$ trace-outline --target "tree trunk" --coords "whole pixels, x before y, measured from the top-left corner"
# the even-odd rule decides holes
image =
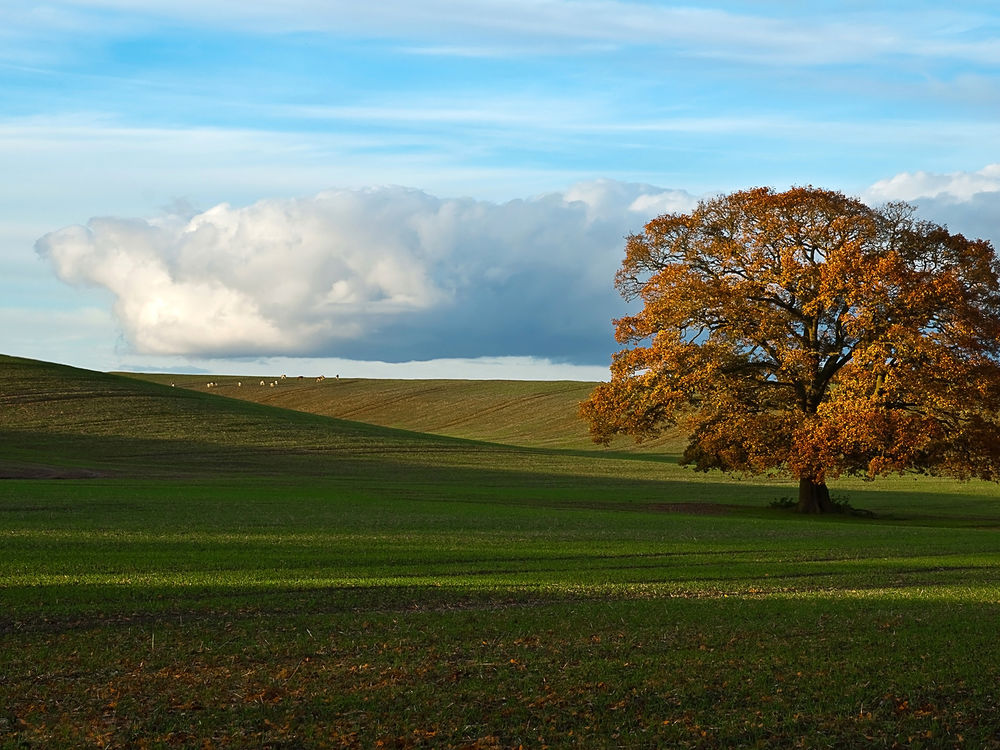
[[[824,481],[817,482],[810,478],[800,478],[799,489],[799,497],[797,509],[799,513],[825,513],[832,512],[834,508],[828,489]]]

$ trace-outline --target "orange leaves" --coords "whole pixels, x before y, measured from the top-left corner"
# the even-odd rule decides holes
[[[758,472],[776,467],[815,480],[847,471],[873,475],[915,468],[937,468],[960,475],[993,476],[1000,464],[1000,288],[998,263],[988,242],[952,235],[942,227],[913,219],[913,209],[902,202],[874,208],[836,192],[801,186],[781,193],[762,187],[705,201],[688,214],[669,214],[650,221],[642,233],[628,237],[625,260],[615,282],[625,297],[642,300],[642,311],[616,321],[617,340],[630,346],[614,356],[611,382],[600,386],[581,408],[598,442],[622,433],[645,438],[667,425],[686,423],[692,435],[685,459],[699,467]],[[978,454],[971,448],[973,437],[982,444]]]

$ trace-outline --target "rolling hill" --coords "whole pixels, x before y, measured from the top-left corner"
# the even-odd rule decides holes
[[[646,479],[662,471],[677,471],[663,456],[597,448],[588,442],[575,412],[577,398],[587,393],[588,384],[488,383],[453,381],[371,381],[286,379],[274,387],[235,378],[215,378],[211,389],[205,376],[128,376],[0,355],[0,478],[74,478],[102,476],[183,477],[222,477],[234,475],[355,477],[367,481],[393,477],[403,482],[460,469],[546,477],[577,475]],[[533,427],[545,433],[532,438]]]
[[[377,459],[413,462],[469,460],[468,455],[487,449],[474,443],[397,430],[230,399],[133,378],[8,356],[0,356],[0,476],[51,477],[134,474],[179,475],[251,471],[259,473],[285,472],[291,469],[307,473],[338,471]]]
[[[127,374],[132,377],[162,384],[175,383],[178,387],[311,413],[431,434],[521,446],[596,451],[607,451],[590,440],[587,425],[578,415],[578,404],[591,393],[596,383],[565,381],[388,380],[290,377],[250,377],[189,375]],[[613,450],[644,453],[677,453],[681,446],[681,435],[671,433],[635,446],[628,438],[617,441]]]

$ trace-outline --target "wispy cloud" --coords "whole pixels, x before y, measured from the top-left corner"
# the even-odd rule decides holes
[[[127,14],[133,24],[144,18],[265,33],[316,32],[394,39],[424,38],[426,50],[439,54],[450,50],[463,56],[478,48],[502,45],[547,54],[561,48],[579,52],[579,45],[607,44],[609,49],[641,45],[669,45],[694,57],[755,61],[774,65],[790,63],[820,65],[842,62],[858,62],[888,55],[934,57],[996,63],[1000,58],[1000,50],[984,19],[976,12],[929,3],[908,4],[906,14],[893,10],[801,7],[789,14],[787,4],[756,4],[751,11],[745,3],[720,2],[713,7],[669,6],[622,0],[432,0],[416,3],[405,0],[387,0],[373,5],[345,0],[289,0],[280,4],[237,0],[49,0],[41,13],[8,12],[6,21],[17,29],[51,22],[46,16],[56,17],[64,25],[83,25],[90,14],[99,14],[103,23],[112,14]]]

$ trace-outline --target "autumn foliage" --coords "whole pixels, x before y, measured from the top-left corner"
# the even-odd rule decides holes
[[[874,476],[913,470],[996,480],[1000,466],[1000,267],[989,242],[949,233],[944,227],[915,219],[913,207],[900,202],[874,208],[840,193],[807,187],[778,192],[763,187],[704,201],[688,214],[666,214],[649,222],[642,233],[630,236],[616,285],[626,299],[642,301],[641,312],[615,321],[617,341],[628,346],[613,357],[611,382],[599,386],[582,406],[595,441],[606,442],[619,433],[642,439],[676,424],[691,435],[682,460],[697,468],[759,473],[778,469],[800,479],[799,510],[817,512],[831,509],[826,481],[845,472]]]

